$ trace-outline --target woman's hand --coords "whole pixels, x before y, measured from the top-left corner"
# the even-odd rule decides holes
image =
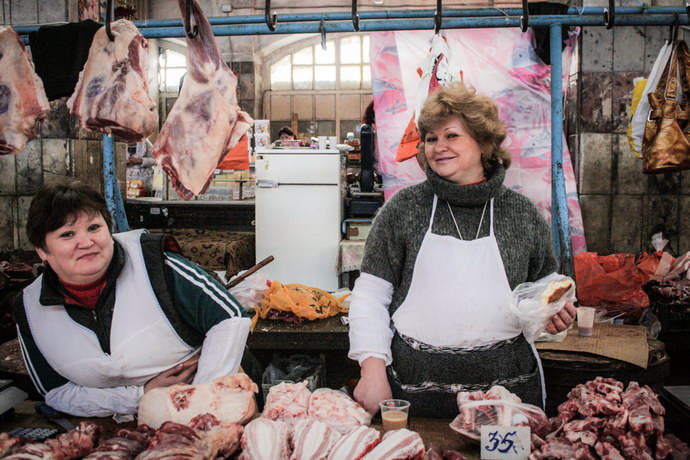
[[[561,310],[550,318],[545,328],[546,331],[551,334],[555,334],[566,330],[573,322],[576,316],[576,307],[568,301]]]
[[[386,372],[386,366],[384,360],[377,358],[371,357],[362,362],[361,368],[361,377],[357,385],[354,390],[354,399],[358,402],[370,413],[375,414],[379,409],[379,402],[385,399],[390,399],[392,395]]]
[[[145,393],[154,388],[171,386],[177,384],[187,384],[191,383],[196,372],[198,360],[198,356],[195,357],[179,364],[165,371],[150,379],[144,386],[144,393]]]

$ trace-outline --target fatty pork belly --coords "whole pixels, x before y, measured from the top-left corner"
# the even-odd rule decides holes
[[[246,425],[241,440],[242,452],[237,460],[289,460],[291,452],[290,445],[290,434],[287,424],[283,422],[271,420],[267,418],[260,417],[255,419]]]
[[[351,431],[337,442],[329,455],[328,460],[359,460],[374,448],[381,441],[381,435],[379,431],[373,428],[362,426]]]
[[[160,427],[165,421],[171,421],[183,424],[187,424],[195,417],[202,414],[209,413],[216,417],[221,423],[228,423],[233,422],[244,423],[252,418],[256,412],[256,405],[254,394],[258,392],[256,384],[245,374],[240,373],[217,378],[208,383],[192,385],[177,385],[152,389],[143,395],[139,402],[138,419],[139,423],[155,428]]]
[[[382,441],[370,452],[362,458],[364,460],[423,460],[425,452],[425,447],[421,437],[418,433],[407,429],[400,429],[398,430],[388,431],[383,437]]]
[[[34,128],[37,120],[44,118],[50,109],[42,81],[35,72],[33,65],[25,48],[17,33],[10,27],[0,27],[0,155],[7,154],[17,154],[23,151],[27,142],[35,137]]]
[[[88,454],[94,449],[100,435],[100,427],[92,422],[80,422],[79,426],[42,443],[29,443],[17,448],[13,450],[11,454],[2,458],[12,460],[69,460],[78,459]]]
[[[303,418],[295,425],[293,437],[293,451],[290,460],[327,460],[331,451],[341,436],[336,430],[314,418]]]
[[[233,147],[245,133],[253,121],[250,116],[239,108],[236,95],[237,79],[222,58],[209,23],[196,0],[190,0],[192,21],[198,28],[198,35],[194,38],[186,37],[188,52],[188,70],[179,95],[163,126],[154,146],[153,155],[168,175],[178,195],[186,200],[204,192],[208,187],[213,172],[227,151]],[[186,0],[178,0],[181,12],[185,12]]]
[[[111,30],[114,37],[114,42],[107,37],[105,27],[100,28],[94,36],[84,68],[81,73],[74,92],[67,102],[70,113],[77,115],[85,129],[103,133],[111,133],[127,141],[133,142],[140,141],[154,132],[158,125],[158,115],[155,102],[149,95],[148,82],[148,42],[131,21],[121,19],[111,23]]]

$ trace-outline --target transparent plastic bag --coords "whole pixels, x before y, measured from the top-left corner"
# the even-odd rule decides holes
[[[256,305],[260,304],[261,300],[263,299],[265,290],[269,287],[269,279],[259,271],[251,275],[237,285],[229,289],[230,294],[244,306],[249,311],[253,311]],[[238,276],[242,274],[243,272],[239,272]]]
[[[517,286],[513,291],[509,308],[518,320],[524,335],[531,344],[539,338],[550,318],[564,307],[567,302],[573,303],[576,299],[575,282],[569,277],[554,273],[534,282],[523,283]],[[551,303],[544,303],[541,296],[552,281],[570,280],[573,284],[560,299]]]

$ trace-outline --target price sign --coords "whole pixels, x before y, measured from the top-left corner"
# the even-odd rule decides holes
[[[481,447],[480,458],[490,460],[524,460],[529,457],[531,441],[530,428],[526,426],[506,426],[484,425],[481,428]]]

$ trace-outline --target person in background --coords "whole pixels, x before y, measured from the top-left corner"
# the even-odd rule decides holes
[[[296,137],[294,133],[291,128],[287,126],[283,126],[278,132],[280,144],[283,145],[292,145],[291,141],[295,141]]]
[[[127,180],[130,184],[135,180],[143,180],[144,188],[149,195],[152,190],[153,186],[153,168],[155,164],[155,160],[151,154],[153,147],[152,143],[147,139],[145,141],[139,142],[133,145],[128,145],[128,153],[126,175]]]
[[[29,239],[45,264],[45,271],[18,296],[14,309],[23,356],[34,384],[48,405],[60,411],[77,416],[94,417],[136,413],[140,397],[150,389],[182,383],[203,383],[238,370],[251,323],[244,308],[217,282],[202,269],[172,250],[164,236],[140,230],[111,234],[111,218],[101,193],[82,183],[75,184],[44,186],[31,201],[26,229]]]
[[[433,91],[423,106],[417,123],[426,164],[426,181],[399,191],[382,207],[367,238],[360,276],[354,286],[349,315],[350,358],[358,361],[361,367],[361,377],[354,391],[355,399],[371,412],[378,410],[379,401],[392,397],[410,400],[415,415],[451,418],[458,414],[456,396],[459,391],[485,391],[495,384],[503,385],[527,403],[543,406],[544,391],[538,355],[522,334],[518,323],[508,308],[512,290],[520,283],[539,280],[558,269],[552,251],[549,227],[529,199],[502,185],[511,157],[501,146],[506,134],[494,101],[460,84]],[[569,327],[575,316],[574,306],[569,304],[549,320],[546,330],[554,334]]]
[[[360,188],[362,192],[372,192],[374,187],[374,172],[377,163],[376,146],[376,133],[374,104],[373,99],[368,105],[365,110],[362,117],[362,124],[360,130],[360,151],[361,155],[360,168]]]

